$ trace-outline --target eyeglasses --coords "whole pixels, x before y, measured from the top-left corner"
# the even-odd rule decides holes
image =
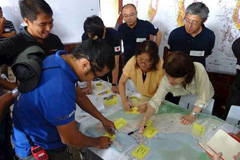
[[[131,13],[129,14],[124,14],[123,17],[125,18],[132,17],[136,15],[136,13]]]
[[[190,24],[194,26],[198,26],[201,22],[194,20],[191,21],[190,19],[186,18],[185,17],[184,22],[185,24],[189,25]]]
[[[144,63],[146,65],[150,65],[151,63],[151,61],[149,60],[144,60],[140,58],[137,58],[137,63],[141,64]]]

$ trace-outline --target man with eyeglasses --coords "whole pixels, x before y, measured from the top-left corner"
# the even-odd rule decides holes
[[[19,95],[18,100],[15,104],[13,112],[14,129],[13,136],[13,140],[17,156],[22,160],[34,160],[36,157],[33,151],[32,143],[35,147],[38,146],[45,150],[48,155],[50,160],[70,160],[70,156],[68,153],[67,145],[75,147],[95,147],[100,149],[109,147],[112,143],[109,138],[100,136],[101,137],[90,137],[85,135],[78,130],[75,119],[76,103],[84,110],[100,121],[109,133],[112,134],[111,128],[115,128],[113,123],[106,118],[93,106],[88,98],[82,93],[80,88],[75,85],[77,81],[91,81],[96,76],[102,76],[114,68],[114,56],[112,53],[113,48],[104,41],[99,39],[97,40],[90,40],[84,41],[76,48],[74,52],[69,54],[62,50],[59,51],[55,54],[49,56],[43,60],[41,77],[38,86],[33,90]]]
[[[195,62],[199,62],[206,66],[205,62],[205,58],[211,54],[214,46],[215,41],[215,37],[214,32],[206,27],[205,27],[204,23],[206,22],[209,12],[208,8],[204,3],[200,2],[195,2],[188,6],[186,10],[185,17],[184,21],[185,25],[175,29],[171,32],[168,40],[169,48],[170,46],[169,51],[182,51],[189,55]]]
[[[135,51],[138,45],[142,42],[150,39],[150,35],[152,35],[156,36],[156,42],[158,46],[159,46],[161,42],[162,34],[160,30],[148,21],[141,20],[137,18],[137,11],[135,5],[131,4],[126,4],[122,9],[122,15],[125,22],[119,26],[118,30],[120,37],[123,42],[124,50],[124,64],[126,64],[129,59],[135,54]]]

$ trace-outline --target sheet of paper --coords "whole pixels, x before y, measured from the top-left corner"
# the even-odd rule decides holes
[[[148,138],[150,138],[154,137],[155,134],[158,133],[158,130],[151,126],[148,126],[145,130],[144,132],[144,136]]]
[[[240,152],[240,143],[233,138],[228,134],[222,130],[218,130],[214,136],[207,142],[207,145],[217,153],[221,152],[223,153],[222,157],[226,160],[229,160],[233,159],[233,156]]]
[[[137,159],[142,160],[147,154],[150,150],[150,148],[142,144],[141,144],[132,152],[132,156],[136,157]]]
[[[152,125],[153,121],[152,120],[148,120],[146,125],[147,127]]]
[[[115,128],[118,130],[127,124],[127,121],[122,118],[120,118],[114,122]]]

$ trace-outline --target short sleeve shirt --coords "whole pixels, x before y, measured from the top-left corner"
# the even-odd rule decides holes
[[[136,68],[136,58],[134,55],[127,63],[124,68],[123,70],[123,74],[127,77],[129,77],[133,82],[138,92],[142,95],[146,97],[151,98],[155,93],[165,73],[164,69],[162,69],[163,64],[163,60],[160,59],[159,63],[157,65],[157,70],[155,71],[147,72],[145,81],[143,83],[142,72],[140,68]]]
[[[194,37],[187,33],[184,26],[174,29],[170,34],[168,41],[168,44],[170,48],[169,50],[172,51],[181,51],[189,55],[191,55],[190,56],[194,62],[198,62],[204,65],[205,67],[205,57],[211,54],[214,46],[215,40],[215,36],[214,32],[209,29],[203,25],[202,26],[202,30],[199,34]]]
[[[121,52],[121,44],[120,37],[118,33],[115,29],[110,28],[106,28],[105,38],[106,42],[114,48],[114,55],[119,55]],[[83,33],[82,37],[82,41],[89,39],[89,38],[86,32],[84,33]]]
[[[8,20],[6,20],[3,27],[3,33],[7,33],[16,32],[16,31],[12,22]],[[5,39],[7,38],[5,37],[1,37],[0,35],[0,41],[4,40]]]
[[[37,87],[37,88],[32,91],[25,93],[21,93],[17,102],[14,107],[13,114],[14,129],[13,140],[15,148],[16,154],[22,158],[27,157],[30,153],[30,146],[26,138],[25,134],[29,135],[34,144],[38,145],[46,150],[49,150],[63,147],[65,146],[62,142],[58,132],[56,126],[61,125],[67,124],[74,120],[74,115],[76,108],[75,101],[76,103],[75,87],[75,83],[78,79],[74,72],[66,62],[61,58],[60,54],[67,54],[63,51],[59,51],[56,55],[52,55],[46,58],[43,62],[43,64],[40,82]]]
[[[135,27],[133,28],[128,27],[126,23],[123,24],[119,26],[118,30],[120,37],[123,41],[124,51],[124,62],[126,63],[135,53],[135,51],[138,45],[142,42],[150,39],[150,35],[155,35],[158,33],[159,29],[153,25],[153,24],[148,21],[137,19],[137,23]]]

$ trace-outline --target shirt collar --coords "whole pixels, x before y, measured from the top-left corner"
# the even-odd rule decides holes
[[[68,54],[67,52],[63,50],[60,50],[56,52],[55,57],[56,62],[63,70],[67,75],[69,75],[74,82],[78,81],[79,79],[76,74],[75,74],[73,70],[69,65],[61,56],[63,54]]]
[[[21,31],[24,35],[26,40],[29,41],[37,42],[31,34],[27,31],[27,27],[24,27],[22,31]]]

